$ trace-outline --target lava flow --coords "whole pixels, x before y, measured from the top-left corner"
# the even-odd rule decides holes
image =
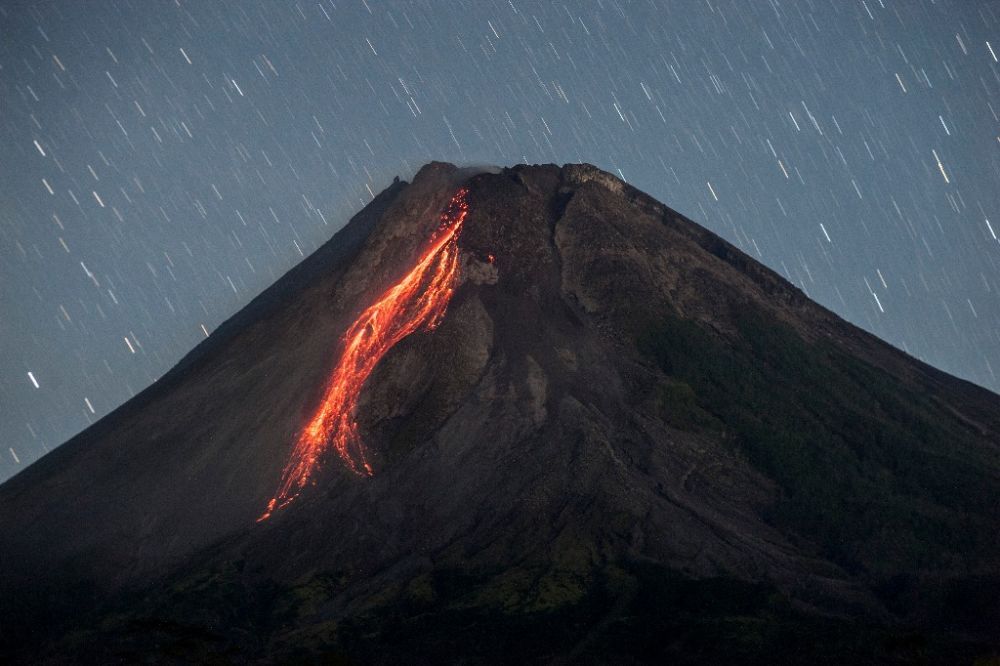
[[[299,436],[283,474],[279,489],[257,522],[265,520],[276,510],[285,507],[296,498],[317,469],[323,456],[330,448],[334,449],[348,468],[359,475],[372,475],[373,471],[367,459],[366,450],[358,435],[355,414],[361,389],[377,364],[389,350],[405,337],[420,329],[433,330],[441,321],[454,291],[458,270],[458,237],[468,210],[466,199],[467,190],[462,188],[453,196],[441,216],[441,221],[428,246],[408,273],[361,314],[342,337],[343,351],[332,373],[320,406]]]

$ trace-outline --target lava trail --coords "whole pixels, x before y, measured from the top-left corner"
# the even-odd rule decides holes
[[[466,199],[467,190],[462,188],[451,199],[441,216],[441,221],[430,242],[409,272],[383,294],[356,319],[342,338],[342,353],[331,375],[321,403],[313,416],[299,435],[283,474],[280,487],[257,522],[265,520],[276,510],[284,507],[296,498],[318,468],[324,455],[332,448],[350,470],[360,475],[370,475],[374,472],[367,459],[366,450],[358,435],[355,414],[361,389],[377,364],[389,350],[405,337],[420,329],[432,330],[441,322],[453,293],[458,272],[458,237],[468,210]]]

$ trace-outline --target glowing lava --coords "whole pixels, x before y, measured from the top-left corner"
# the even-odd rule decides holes
[[[324,455],[332,448],[350,470],[360,475],[370,475],[374,472],[367,460],[366,450],[358,436],[355,415],[361,389],[377,364],[389,350],[405,337],[420,329],[433,330],[441,321],[454,291],[458,270],[458,237],[468,210],[466,199],[467,190],[463,188],[454,195],[441,216],[441,223],[412,269],[396,284],[385,292],[357,318],[342,338],[343,351],[332,373],[320,406],[300,434],[285,468],[279,489],[257,522],[267,519],[275,510],[285,507],[299,495],[317,469]]]

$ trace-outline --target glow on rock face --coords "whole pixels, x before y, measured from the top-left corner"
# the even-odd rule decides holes
[[[453,196],[441,216],[441,222],[427,246],[409,271],[360,315],[342,337],[342,352],[332,372],[322,400],[314,415],[300,433],[289,460],[284,469],[280,487],[257,522],[263,521],[298,497],[331,449],[337,453],[347,468],[359,475],[373,475],[373,470],[367,459],[366,448],[359,438],[355,416],[361,389],[377,364],[391,348],[408,335],[422,329],[433,330],[440,322],[453,295],[459,268],[457,240],[468,211],[466,199],[467,190],[462,188]]]

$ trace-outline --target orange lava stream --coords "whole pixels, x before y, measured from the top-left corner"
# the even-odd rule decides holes
[[[404,338],[420,329],[433,330],[440,322],[453,295],[459,266],[457,240],[468,211],[466,199],[467,190],[463,188],[454,195],[441,216],[441,223],[412,269],[396,284],[385,292],[357,318],[342,338],[343,351],[332,373],[320,406],[300,434],[285,468],[279,489],[257,521],[262,521],[297,498],[317,469],[324,454],[333,448],[348,468],[359,475],[373,475],[373,470],[367,459],[366,450],[358,435],[355,417],[360,391],[377,364],[391,348]]]

